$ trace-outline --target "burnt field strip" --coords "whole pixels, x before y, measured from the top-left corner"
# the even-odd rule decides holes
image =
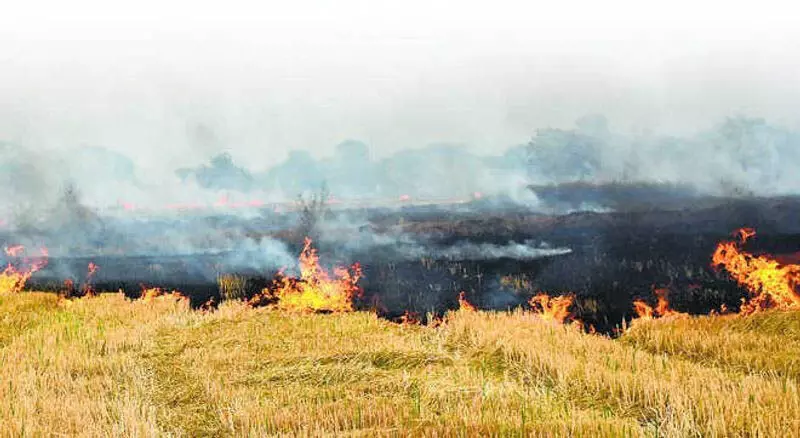
[[[723,305],[734,309],[747,292],[710,263],[716,245],[744,225],[758,229],[758,238],[746,244],[753,253],[769,253],[791,258],[800,246],[800,201],[796,198],[756,199],[687,201],[679,208],[655,208],[616,212],[580,212],[555,216],[517,211],[497,213],[442,210],[430,207],[361,213],[368,219],[357,228],[330,228],[314,242],[328,262],[338,264],[360,263],[364,274],[359,283],[364,292],[354,300],[356,308],[375,310],[392,320],[407,312],[439,314],[458,307],[458,293],[463,291],[470,302],[482,309],[504,310],[523,305],[537,290],[556,295],[570,293],[576,295],[576,317],[606,332],[633,315],[632,302],[636,297],[652,301],[654,288],[669,288],[671,306],[679,311],[702,315]],[[31,279],[31,287],[44,290],[60,290],[69,274],[79,283],[88,263],[93,262],[100,267],[93,280],[96,290],[121,291],[135,297],[147,286],[178,290],[189,296],[195,306],[213,297],[219,302],[219,275],[234,274],[246,278],[250,296],[270,282],[281,266],[258,268],[259,252],[237,251],[237,260],[254,260],[247,268],[231,262],[231,252],[148,255],[100,255],[89,257],[51,257],[47,267]],[[257,230],[260,218],[247,226],[247,238],[284,240],[291,253],[300,249],[287,226],[260,234]],[[532,241],[565,251],[493,254],[485,248],[504,248]],[[397,236],[413,241],[413,251],[407,250]],[[151,233],[168,232],[168,221]],[[241,228],[247,222],[237,218],[231,225]]]

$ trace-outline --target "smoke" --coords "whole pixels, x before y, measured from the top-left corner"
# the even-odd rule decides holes
[[[101,146],[83,146],[58,153],[42,153],[17,143],[0,143],[0,191],[0,227],[26,227],[44,221],[66,186],[74,186],[81,194],[81,204],[105,216],[139,210],[143,214],[161,214],[172,210],[214,208],[227,214],[258,216],[258,208],[273,203],[292,203],[298,194],[316,191],[324,184],[329,188],[332,200],[347,206],[395,207],[423,203],[449,204],[453,210],[475,209],[492,210],[521,207],[543,213],[561,213],[584,210],[603,211],[613,207],[589,198],[559,206],[529,188],[578,182],[589,184],[655,184],[681,186],[685,196],[768,196],[796,194],[800,181],[800,157],[793,152],[800,146],[800,132],[771,124],[760,118],[731,117],[693,136],[662,135],[646,132],[633,135],[616,132],[605,117],[597,115],[580,118],[572,129],[532,129],[532,139],[495,155],[479,155],[461,144],[435,144],[420,148],[403,150],[378,159],[369,144],[351,139],[338,145],[331,156],[320,158],[300,149],[267,169],[260,170],[226,152],[236,148],[215,137],[212,147],[204,139],[200,149],[219,148],[219,152],[211,152],[205,163],[192,167],[191,159],[171,172],[155,172],[124,154]]]
[[[571,253],[571,248],[554,248],[543,242],[537,243],[529,240],[522,243],[509,242],[505,245],[500,245],[488,243],[479,243],[465,242],[452,246],[436,249],[425,248],[419,246],[407,249],[402,249],[401,253],[407,257],[433,257],[437,259],[452,260],[490,260],[504,258],[522,260],[528,260],[563,255]]]
[[[345,257],[355,257],[357,261],[359,255],[384,256],[391,260],[418,260],[426,258],[456,261],[509,259],[522,260],[531,260],[568,254],[572,252],[571,248],[555,247],[545,242],[528,239],[521,243],[510,241],[504,244],[481,242],[463,241],[450,244],[437,242],[435,236],[409,233],[398,226],[379,231],[370,223],[367,217],[350,214],[339,214],[324,222],[320,228],[321,241],[329,250],[325,253],[337,253]]]
[[[717,6],[671,5],[653,11],[628,2],[624,16],[598,4],[551,6],[544,12],[534,5],[465,3],[456,15],[448,5],[417,1],[397,7],[348,1],[313,6],[293,5],[234,8],[229,5],[168,6],[149,1],[137,6],[137,13],[92,5],[15,6],[2,14],[0,58],[0,139],[14,143],[0,162],[26,150],[24,175],[6,183],[27,185],[12,202],[15,207],[34,199],[53,202],[66,180],[74,181],[86,205],[98,209],[126,205],[154,211],[173,204],[216,204],[224,195],[232,202],[288,200],[326,180],[336,198],[465,200],[479,192],[484,198],[495,195],[532,208],[542,208],[523,186],[568,181],[663,181],[692,183],[711,193],[751,191],[758,194],[786,193],[793,186],[795,169],[784,161],[798,140],[794,131],[767,125],[722,130],[705,126],[739,110],[787,123],[794,118],[798,92],[797,31],[792,20],[776,8],[725,7],[729,20],[719,20]],[[603,111],[615,126],[592,117],[572,125],[577,115]],[[661,134],[645,134],[640,126],[663,130]]]
[[[462,244],[445,249],[395,230],[374,231],[364,208],[412,208],[419,212],[497,212],[509,209],[530,213],[563,214],[575,211],[608,211],[644,200],[656,204],[702,196],[770,196],[796,194],[800,181],[800,133],[756,118],[731,117],[693,136],[617,133],[605,117],[598,115],[580,118],[572,129],[539,129],[528,143],[513,146],[496,155],[479,155],[460,144],[436,144],[376,158],[368,144],[353,139],[339,144],[331,157],[319,158],[306,151],[294,151],[286,160],[260,171],[222,151],[212,153],[205,164],[181,166],[165,174],[157,174],[123,154],[100,146],[82,146],[64,153],[42,153],[15,143],[0,143],[0,191],[0,229],[4,242],[49,247],[54,257],[126,255],[159,256],[218,254],[231,269],[272,269],[292,265],[297,256],[274,236],[295,226],[294,203],[298,194],[318,191],[321,184],[328,186],[330,209],[356,212],[336,215],[323,234],[336,236],[338,250],[345,253],[371,248],[390,248],[403,258],[431,256],[444,259],[499,258],[527,259],[564,254],[570,249],[548,247],[542,243]]]
[[[627,182],[666,183],[688,185],[705,194],[724,196],[759,195],[763,196],[797,194],[797,172],[800,168],[800,159],[793,152],[800,144],[800,132],[770,125],[763,119],[738,116],[727,118],[719,124],[692,137],[662,136],[649,133],[633,136],[626,136],[612,132],[603,116],[580,119],[575,130],[540,130],[531,143],[536,172],[549,178],[551,182],[588,181],[598,183]]]
[[[402,151],[381,159],[372,159],[368,144],[352,140],[339,144],[332,157],[319,159],[304,151],[293,152],[288,159],[263,172],[250,172],[233,164],[228,155],[212,158],[214,165],[182,170],[183,175],[195,175],[207,189],[249,191],[241,187],[252,185],[279,196],[316,190],[325,183],[336,200],[371,201],[376,205],[388,201],[459,203],[478,201],[488,208],[513,204],[544,212],[548,209],[527,186],[580,182],[592,184],[659,184],[682,186],[686,195],[740,196],[745,195],[771,196],[796,193],[800,160],[792,151],[800,145],[800,133],[783,127],[769,125],[762,118],[732,117],[696,135],[683,137],[645,133],[630,136],[614,132],[604,116],[594,115],[580,118],[573,129],[538,129],[529,143],[511,147],[498,155],[476,155],[462,145],[440,144]],[[601,211],[605,207],[587,201],[575,209]]]

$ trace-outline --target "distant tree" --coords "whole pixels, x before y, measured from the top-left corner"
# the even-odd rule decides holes
[[[330,196],[327,184],[323,183],[317,193],[305,194],[298,195],[299,215],[298,234],[304,237],[309,237],[315,240],[319,237],[320,227],[325,220],[330,217],[331,212],[327,202]]]
[[[67,182],[64,187],[61,196],[56,205],[56,209],[52,217],[59,218],[68,224],[81,224],[98,218],[97,214],[92,210],[84,205],[81,201],[80,192],[73,182]]]
[[[220,153],[210,159],[210,166],[203,165],[195,169],[190,169],[184,168],[175,170],[175,174],[183,181],[193,176],[199,185],[204,188],[212,189],[233,190],[245,192],[249,191],[254,184],[254,180],[251,174],[245,169],[234,164],[232,157],[229,153]]]
[[[537,134],[528,145],[529,154],[533,171],[556,182],[590,179],[596,175],[601,166],[601,153],[605,143],[603,139],[584,134],[574,130],[549,129],[537,130]]]
[[[295,150],[290,152],[287,160],[269,170],[266,175],[266,185],[272,188],[280,190],[286,193],[304,193],[310,190],[314,190],[320,186],[325,180],[325,175],[323,170],[319,164],[311,155],[308,151],[300,150]]]
[[[359,163],[369,162],[369,148],[365,143],[355,140],[348,140],[341,143],[336,146],[336,155],[338,160],[349,163],[354,162]]]

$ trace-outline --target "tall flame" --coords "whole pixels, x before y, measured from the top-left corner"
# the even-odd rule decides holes
[[[353,310],[353,298],[362,291],[357,283],[362,276],[361,266],[357,263],[353,264],[349,269],[341,267],[333,268],[333,279],[326,270],[320,266],[317,251],[311,246],[312,242],[310,238],[306,238],[304,248],[299,257],[300,270],[301,274],[299,279],[288,277],[282,277],[276,281],[274,293],[278,300],[278,307],[286,310],[315,312],[322,311],[342,312]]]
[[[792,308],[800,308],[800,294],[797,289],[800,284],[800,264],[782,264],[770,256],[766,255],[756,256],[745,251],[740,246],[756,234],[754,229],[743,228],[737,231],[739,241],[727,241],[719,243],[712,257],[712,266],[724,268],[738,283],[746,288],[750,295],[750,300],[744,300],[740,312],[746,314],[769,308],[787,309]]]
[[[541,315],[543,319],[555,321],[559,323],[564,323],[570,316],[570,307],[574,300],[574,295],[564,295],[555,297],[551,297],[543,292],[532,297],[529,301],[529,303],[535,312]]]
[[[45,267],[48,261],[48,252],[46,248],[42,248],[40,257],[34,258],[23,257],[21,265],[16,267],[9,262],[7,266],[0,274],[0,293],[16,293],[23,290],[27,282],[35,272]],[[5,248],[5,252],[7,256],[17,258],[23,255],[25,250],[21,244]]]

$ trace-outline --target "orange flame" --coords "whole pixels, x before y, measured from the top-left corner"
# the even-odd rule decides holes
[[[633,303],[634,309],[639,319],[644,319],[646,320],[653,319],[654,315],[654,309],[643,300],[635,300]]]
[[[142,285],[142,293],[139,300],[146,303],[151,303],[157,300],[164,300],[173,299],[177,301],[186,301],[188,304],[189,298],[180,291],[174,290],[168,292],[159,287],[147,288]]]
[[[733,234],[739,235],[738,236],[742,243],[745,243],[749,238],[754,237],[756,233],[755,229],[745,227],[738,230]]]
[[[406,310],[400,318],[400,323],[404,325],[417,325],[421,324],[421,319],[419,313]]]
[[[685,313],[676,311],[670,308],[668,299],[669,289],[665,288],[658,288],[653,291],[657,298],[657,303],[655,309],[642,300],[635,300],[633,303],[635,311],[639,319],[643,319],[646,320],[658,317],[672,317],[686,315]]]
[[[22,245],[13,245],[13,246],[5,248],[5,252],[7,256],[12,257],[17,257],[21,256],[24,252],[24,246]]]
[[[217,309],[218,308],[218,304],[215,298],[214,297],[210,297],[207,301],[200,305],[198,309],[199,310],[206,313],[211,312]]]
[[[770,256],[766,255],[756,256],[741,249],[741,245],[749,238],[755,235],[755,230],[744,228],[736,232],[741,242],[729,241],[719,243],[712,257],[712,265],[716,267],[722,267],[741,285],[747,289],[750,295],[750,300],[743,300],[740,312],[746,314],[769,308],[787,309],[800,307],[800,294],[797,289],[800,284],[800,264],[782,264]]]
[[[574,295],[564,295],[555,297],[551,297],[545,293],[541,293],[532,297],[529,302],[534,311],[540,315],[543,319],[550,320],[560,323],[564,323],[570,316],[569,308],[573,303],[574,299]]]
[[[93,284],[92,285],[92,280],[94,276],[99,268],[94,262],[89,262],[87,269],[87,274],[86,279],[82,288],[84,295],[92,296],[96,295],[96,291]]]
[[[362,292],[357,283],[362,276],[361,266],[357,263],[353,264],[350,268],[336,267],[333,271],[333,278],[320,266],[317,251],[311,246],[312,240],[306,237],[304,248],[299,257],[301,275],[299,279],[288,277],[282,277],[276,281],[274,285],[276,289],[274,293],[278,300],[278,307],[286,310],[320,312],[320,311],[343,312],[353,310],[353,298]]]
[[[477,308],[472,304],[468,301],[466,300],[464,291],[461,291],[458,296],[459,310],[462,311],[466,311],[473,312],[477,311]]]
[[[23,267],[15,267],[10,262],[0,275],[0,293],[16,293],[23,290],[27,282],[33,274],[47,265],[48,259],[48,252],[46,248],[42,248],[40,257],[33,259],[23,258],[21,265]],[[11,257],[20,257],[24,252],[24,247],[20,245],[16,245],[5,249],[6,254]]]

